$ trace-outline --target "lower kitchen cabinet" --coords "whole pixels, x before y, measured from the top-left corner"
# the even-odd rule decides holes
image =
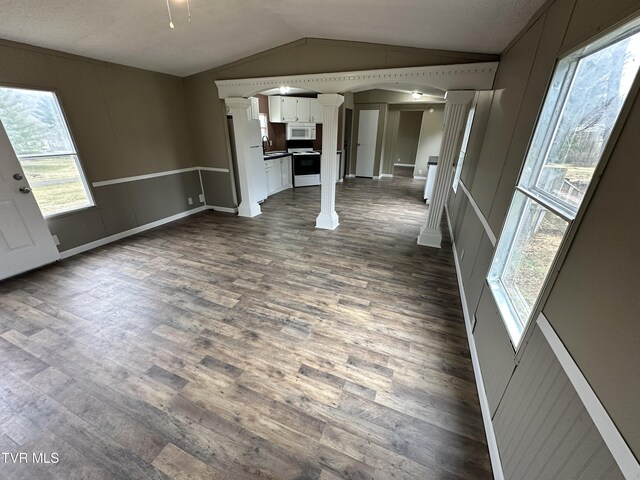
[[[271,160],[267,160],[264,162],[268,185],[268,195],[270,195],[292,187],[292,159],[291,155],[286,157]]]

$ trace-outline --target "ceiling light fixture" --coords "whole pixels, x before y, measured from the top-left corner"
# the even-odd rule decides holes
[[[172,15],[171,13],[169,0],[166,0],[167,9],[168,13],[169,21],[169,27],[172,29],[176,28],[172,20]],[[191,18],[190,5],[189,0],[186,0],[187,13],[188,17],[188,23],[191,23]]]
[[[419,92],[415,91],[413,92],[411,92],[411,96],[414,101],[415,101],[419,100],[422,96],[423,94]]]
[[[290,89],[290,87],[288,86],[280,86],[279,89],[279,91],[281,95],[285,95],[289,93]]]

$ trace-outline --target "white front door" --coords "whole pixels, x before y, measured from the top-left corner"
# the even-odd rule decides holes
[[[2,125],[0,123],[0,280],[4,279],[58,260],[60,256],[49,230],[26,179],[23,171]]]
[[[363,177],[374,177],[374,165],[378,125],[379,110],[361,110],[359,118],[357,153],[356,160],[356,176]]]

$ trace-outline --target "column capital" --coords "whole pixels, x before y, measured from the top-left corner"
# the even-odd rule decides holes
[[[224,99],[226,106],[230,108],[244,109],[246,110],[251,107],[251,100],[247,98],[239,97],[229,97]]]
[[[445,97],[445,102],[448,104],[468,104],[472,101],[475,96],[475,90],[452,90],[446,92]]]
[[[339,107],[344,101],[344,96],[337,94],[317,94],[317,100],[320,104],[328,106],[334,106]]]

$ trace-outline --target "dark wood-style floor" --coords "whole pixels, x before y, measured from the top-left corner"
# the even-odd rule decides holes
[[[281,192],[265,201],[262,216],[250,219],[210,211],[87,253],[0,284],[0,452],[28,452],[30,464],[13,464],[0,458],[0,478],[119,479],[388,479],[479,479],[492,477],[449,245],[440,250],[417,246],[415,241],[427,211],[420,199],[423,183],[406,178],[376,180],[358,179],[338,185],[337,208],[342,225],[333,232],[313,228],[319,207],[319,186]],[[31,452],[58,453],[58,464],[31,464]]]

